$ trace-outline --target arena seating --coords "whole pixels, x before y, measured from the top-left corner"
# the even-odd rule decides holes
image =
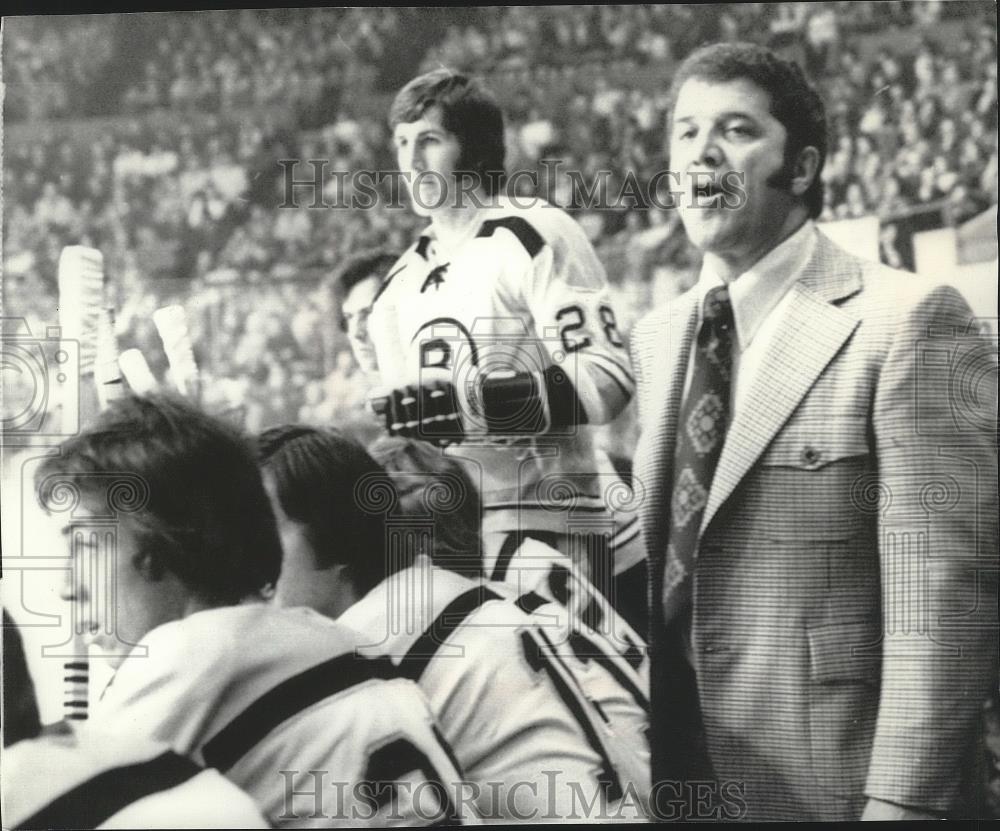
[[[699,44],[720,39],[761,41],[797,57],[825,92],[831,122],[824,221],[874,215],[901,231],[934,223],[957,224],[997,203],[996,9],[984,3],[917,4],[864,2],[845,5],[780,3],[719,6],[525,7],[413,10],[305,9],[8,19],[5,23],[4,312],[40,326],[55,320],[56,263],[62,246],[81,242],[103,250],[117,291],[119,341],[146,350],[156,374],[166,368],[148,317],[157,304],[184,301],[195,321],[198,356],[215,395],[246,409],[252,429],[287,420],[359,419],[362,394],[336,320],[326,279],[352,250],[379,244],[405,247],[417,222],[405,209],[287,209],[285,159],[328,159],[329,170],[393,169],[385,112],[393,91],[417,71],[440,63],[486,76],[508,110],[508,168],[537,172],[540,193],[563,201],[573,195],[566,174],[550,175],[554,159],[589,183],[605,176],[608,195],[616,194],[630,175],[643,185],[666,164],[663,133],[671,66]],[[633,202],[575,209],[607,268],[626,328],[649,303],[688,286],[699,262],[670,211],[643,210]],[[307,164],[292,173],[298,179],[312,177]]]

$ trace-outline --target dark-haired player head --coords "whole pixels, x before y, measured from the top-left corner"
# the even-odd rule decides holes
[[[427,554],[435,565],[471,578],[477,578],[483,575],[481,530],[482,506],[479,492],[463,465],[459,461],[426,442],[395,437],[382,437],[369,446],[369,452],[393,480],[398,501],[393,517],[399,519],[412,518],[414,530],[432,527],[432,536],[421,538],[427,542],[428,550],[418,549]],[[406,522],[396,523],[405,530]]]
[[[337,431],[290,425],[266,431],[259,438],[259,456],[280,527],[285,559],[275,601],[284,606],[307,607],[333,618],[357,635],[361,651],[390,657],[402,673],[419,681],[473,791],[473,801],[484,817],[504,820],[547,815],[530,811],[533,805],[545,806],[551,816],[567,816],[570,787],[584,793],[587,804],[602,806],[596,787],[601,761],[577,719],[589,719],[589,704],[580,698],[568,703],[561,686],[525,659],[524,632],[532,619],[512,602],[453,571],[478,559],[478,495],[466,477],[424,456],[427,444],[390,441],[377,451],[395,470],[389,475],[359,443]],[[460,655],[437,652],[444,639],[460,649]],[[445,539],[440,533],[452,518],[456,531]],[[499,805],[494,794],[498,786],[505,796]],[[435,568],[427,555],[442,557]],[[429,652],[424,638],[436,639]],[[461,547],[471,547],[463,562]]]
[[[337,430],[294,425],[266,429],[257,440],[258,457],[266,488],[277,519],[284,556],[282,571],[275,598],[282,606],[306,606],[334,618],[397,569],[407,567],[411,562],[385,559],[385,519],[377,509],[384,499],[391,499],[391,484],[383,468],[375,462],[361,444]]]
[[[340,307],[342,331],[347,335],[353,354],[363,371],[372,372],[375,367],[374,349],[368,336],[367,323],[371,305],[383,281],[400,254],[384,249],[370,249],[353,254],[338,270],[334,284]]]
[[[73,564],[67,573],[64,597],[77,604],[80,621],[117,664],[151,629],[205,609],[233,605],[258,596],[277,581],[281,562],[280,541],[251,446],[232,428],[174,397],[127,397],[113,403],[88,430],[63,442],[59,454],[45,460],[35,477],[40,504],[58,524]],[[108,585],[103,579],[111,579],[116,590],[113,610],[108,597],[94,596],[94,586]],[[95,555],[100,567],[111,570],[88,580]],[[115,537],[113,545],[106,543],[109,528]]]
[[[672,83],[668,135],[671,169],[681,174],[684,193],[678,204],[687,233],[721,274],[739,275],[822,210],[823,198],[821,175],[827,149],[825,110],[821,99],[797,65],[760,46],[743,43],[725,43],[704,47],[691,54],[679,67]]]
[[[440,218],[454,212],[464,204],[495,195],[502,188],[505,153],[503,115],[493,96],[476,80],[442,67],[415,78],[400,90],[390,107],[389,122],[400,172],[411,197],[412,208],[417,215]]]

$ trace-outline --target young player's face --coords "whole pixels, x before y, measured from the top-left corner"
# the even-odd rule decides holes
[[[681,175],[684,194],[679,203],[681,217],[690,239],[701,250],[731,261],[753,265],[755,251],[766,252],[776,242],[794,202],[789,189],[779,186],[778,178],[784,167],[785,128],[770,112],[770,97],[764,90],[748,80],[717,82],[691,78],[681,86],[674,109],[670,146],[670,167]],[[727,187],[728,205],[720,186],[721,178],[729,173],[728,181],[742,182],[745,198],[733,187]],[[700,192],[695,187],[713,180],[716,187]]]
[[[416,121],[397,124],[393,133],[398,166],[411,197],[411,202],[414,212],[421,216],[429,216],[436,212],[454,206],[455,184],[454,175],[461,153],[461,148],[458,138],[442,126],[440,107],[431,107]]]
[[[349,291],[343,301],[341,311],[350,345],[357,361],[363,370],[369,371],[375,367],[375,352],[368,333],[368,318],[371,306],[380,284],[379,277],[372,276],[354,285]]]
[[[178,617],[174,595],[161,581],[151,581],[139,565],[142,546],[134,524],[127,518],[108,525],[106,511],[96,511],[84,500],[68,521],[63,514],[56,521],[71,560],[63,584],[62,597],[74,604],[74,616],[86,642],[100,646],[113,666],[118,666],[136,644],[151,630]]]

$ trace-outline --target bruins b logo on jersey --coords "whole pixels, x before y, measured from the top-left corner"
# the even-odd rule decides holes
[[[440,317],[427,322],[418,329],[411,342],[417,346],[419,351],[419,366],[421,370],[432,369],[454,369],[462,363],[475,367],[479,364],[478,348],[469,331],[460,321],[449,317]]]

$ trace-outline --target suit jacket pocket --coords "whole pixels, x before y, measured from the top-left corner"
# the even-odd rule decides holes
[[[879,699],[881,652],[877,620],[835,622],[807,629],[811,680],[809,696],[810,742],[815,779],[820,793],[831,793],[863,803],[863,789],[868,768]]]
[[[811,678],[814,683],[823,684],[859,681],[878,688],[880,684],[881,646],[878,622],[874,620],[838,622],[807,628]]]
[[[760,458],[759,464],[743,484],[744,514],[761,518],[759,534],[807,546],[819,541],[840,541],[871,538],[871,526],[878,518],[870,509],[868,496],[873,480],[875,461],[869,450],[865,418],[837,416],[826,421],[811,415],[806,419],[800,414],[793,417],[776,436]]]
[[[806,471],[821,470],[832,463],[869,454],[866,421],[863,417],[850,418],[840,417],[829,419],[796,417],[789,421],[772,441],[760,462],[764,466],[793,468]]]

